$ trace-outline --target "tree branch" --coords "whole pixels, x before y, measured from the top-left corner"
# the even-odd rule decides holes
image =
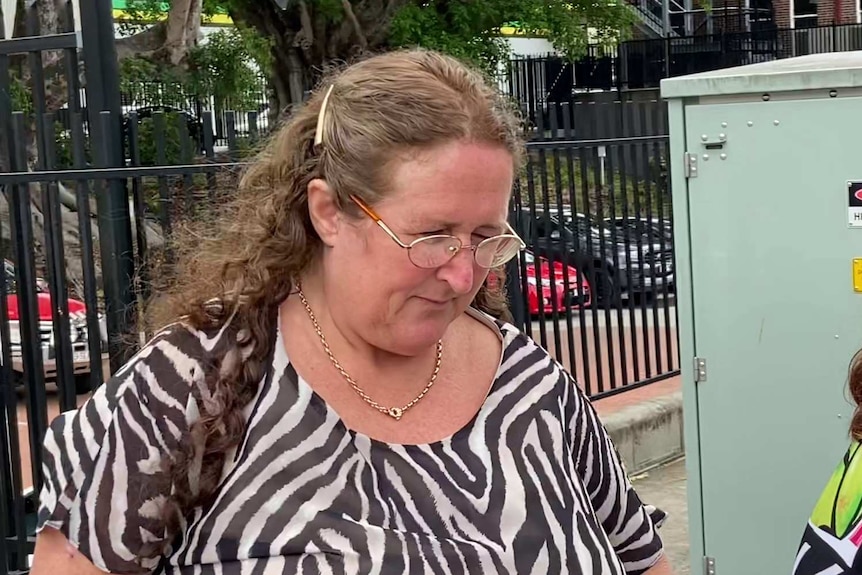
[[[294,45],[304,50],[308,50],[314,43],[314,35],[311,17],[310,16],[306,2],[304,0],[300,0],[299,3],[301,30],[295,35]]]
[[[342,4],[346,17],[352,25],[357,38],[358,43],[361,50],[365,51],[369,45],[361,26],[352,8],[350,0],[342,0]]]

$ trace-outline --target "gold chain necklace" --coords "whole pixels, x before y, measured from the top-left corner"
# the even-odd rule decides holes
[[[327,355],[334,366],[362,399],[373,408],[399,421],[406,411],[418,403],[429,391],[437,379],[442,361],[443,347],[442,339],[437,341],[436,350],[436,364],[431,377],[424,389],[412,400],[401,407],[386,407],[376,402],[363,390],[359,386],[341,365],[332,353],[324,335],[308,302],[300,286],[297,286],[299,297],[306,310]]]

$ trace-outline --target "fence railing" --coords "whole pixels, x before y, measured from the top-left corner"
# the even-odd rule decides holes
[[[579,140],[570,123],[547,131],[556,137],[537,138],[528,144],[528,164],[516,183],[514,222],[529,248],[517,262],[520,285],[512,305],[524,319],[524,327],[576,377],[590,397],[597,398],[677,375],[679,367],[675,289],[675,263],[671,197],[667,173],[668,135]]]
[[[614,89],[619,91],[658,87],[661,79],[665,78],[766,61],[817,53],[858,50],[862,49],[862,24],[837,24],[793,29],[767,29],[628,41],[615,48],[592,46],[585,56],[572,62],[556,56],[515,58],[508,69],[508,78],[500,84],[515,99],[532,114],[546,103],[570,101],[583,92]]]
[[[157,112],[144,119],[128,113],[124,133],[129,154],[123,167],[101,167],[99,145],[121,146],[112,133],[113,117],[105,111],[85,125],[81,111],[70,113],[70,130],[55,134],[56,115],[48,112],[39,120],[44,132],[36,138],[40,150],[35,169],[30,169],[26,151],[34,119],[18,111],[11,116],[9,140],[17,142],[12,170],[0,173],[0,231],[7,278],[0,285],[0,404],[6,420],[0,428],[0,444],[8,455],[0,459],[0,534],[5,545],[0,543],[0,573],[26,571],[41,481],[41,443],[47,424],[60,412],[77,406],[115,370],[117,349],[127,358],[141,341],[138,333],[111,333],[106,324],[105,285],[119,279],[108,277],[100,263],[106,258],[132,256],[136,272],[133,283],[123,286],[132,291],[138,308],[130,310],[129,326],[138,324],[138,314],[147,298],[159,289],[172,260],[171,241],[176,228],[190,221],[211,217],[235,189],[243,155],[254,147],[260,132],[237,133],[237,113],[226,112],[226,147],[217,147],[208,111],[205,115],[199,140],[190,136],[184,116]],[[99,213],[92,200],[119,188],[125,193],[131,218],[131,254],[100,254],[110,229],[102,224],[112,215]],[[253,127],[256,113],[242,115]]]
[[[202,96],[188,91],[182,84],[156,81],[125,83],[120,94],[124,122],[128,122],[129,113],[136,113],[139,118],[147,118],[156,112],[175,113],[184,116],[191,133],[200,137],[203,132],[203,125],[206,121],[212,128],[215,147],[227,146],[229,116],[233,114],[234,129],[239,134],[247,134],[253,130],[265,131],[269,128],[270,110],[266,78],[260,78],[257,84],[247,94],[224,101],[217,101],[213,96]],[[62,130],[68,132],[71,128],[70,109],[56,110],[56,121]],[[88,103],[85,90],[81,89],[79,94],[80,106],[85,126],[89,123]],[[254,112],[254,116],[247,116],[248,111]],[[242,113],[232,113],[238,110]]]

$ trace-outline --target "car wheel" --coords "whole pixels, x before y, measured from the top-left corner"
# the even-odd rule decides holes
[[[601,309],[607,309],[612,308],[619,304],[620,300],[620,293],[617,279],[610,269],[602,267],[593,269],[592,277],[588,276],[592,286],[593,304]]]

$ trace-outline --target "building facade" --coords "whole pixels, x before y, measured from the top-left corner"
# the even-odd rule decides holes
[[[837,24],[853,24],[862,23],[862,0],[773,0],[776,24],[780,28],[807,28]]]

